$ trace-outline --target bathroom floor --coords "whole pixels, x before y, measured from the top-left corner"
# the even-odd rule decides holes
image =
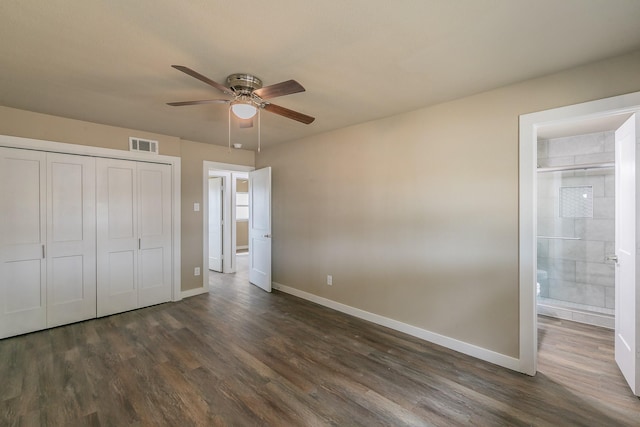
[[[610,329],[539,315],[538,320],[538,374],[548,378],[559,386],[581,397],[605,405],[615,405],[620,410],[638,414],[638,399],[634,398],[614,359],[614,331]]]

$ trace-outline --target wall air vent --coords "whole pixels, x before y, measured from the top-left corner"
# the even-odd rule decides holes
[[[149,140],[135,137],[129,137],[130,152],[131,151],[145,152],[149,153],[158,154],[159,150],[159,145],[158,141],[153,140]]]

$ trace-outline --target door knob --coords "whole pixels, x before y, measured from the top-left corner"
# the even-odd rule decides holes
[[[618,258],[616,254],[611,254],[613,255],[608,255],[604,258],[608,261],[613,261],[617,263],[618,262]]]
[[[266,234],[262,236],[265,238],[271,238],[271,234]]]

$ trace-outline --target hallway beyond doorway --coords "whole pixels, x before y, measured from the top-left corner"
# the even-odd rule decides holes
[[[221,273],[211,270],[209,272],[209,286],[211,290],[217,283],[222,283],[226,285],[232,286],[249,283],[249,251],[238,251],[236,255],[236,271],[233,273]]]

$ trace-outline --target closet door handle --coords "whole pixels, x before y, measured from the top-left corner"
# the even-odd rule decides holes
[[[141,238],[139,238],[138,241],[138,248],[140,251],[141,247]]]
[[[45,249],[45,245],[43,243],[42,248],[42,259],[45,259],[46,255]]]

